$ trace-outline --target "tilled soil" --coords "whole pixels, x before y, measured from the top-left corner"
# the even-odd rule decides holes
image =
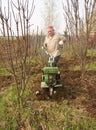
[[[42,77],[42,68],[39,66],[34,68],[34,73],[32,70],[31,76],[32,74],[31,85],[32,83],[31,89],[31,93],[30,100],[46,100],[54,100],[58,102],[61,102],[66,99],[67,101],[68,99],[68,105],[72,107],[82,108],[86,110],[90,115],[96,117],[96,71],[93,71],[91,70],[87,72],[83,80],[81,78],[81,72],[77,70],[73,70],[72,68],[79,63],[77,60],[67,60],[63,58],[61,58],[58,64],[59,70],[60,68],[61,78],[61,82],[63,86],[60,88],[55,88],[56,92],[51,99],[49,96],[49,90],[47,89],[41,89],[40,86],[41,81]],[[13,82],[12,77],[13,76],[0,76],[0,91],[1,91]],[[36,91],[40,91],[40,95],[39,93],[36,97]],[[90,62],[89,58],[88,57],[88,62]]]
[[[35,78],[32,87],[32,91],[33,97],[32,95],[32,100],[53,100],[60,102],[61,102],[66,99],[67,101],[68,99],[68,105],[75,107],[80,108],[80,107],[84,109],[91,115],[95,117],[96,117],[96,75],[96,71],[93,71],[91,70],[87,72],[86,73],[85,77],[82,81],[81,76],[81,71],[77,70],[73,70],[69,68],[71,68],[78,64],[78,61],[72,60],[67,61],[63,58],[61,58],[58,66],[60,70],[61,74],[61,82],[63,86],[64,87],[59,88],[55,88],[56,92],[52,97],[52,99],[49,96],[49,90],[47,89],[42,89],[40,88],[41,76],[41,70],[39,70],[41,68],[38,68],[38,72],[40,74],[36,80]],[[40,93],[37,97],[35,93],[37,91],[40,91]],[[89,58],[88,61],[89,62],[90,62]]]

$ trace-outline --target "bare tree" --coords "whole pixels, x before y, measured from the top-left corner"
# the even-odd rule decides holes
[[[18,95],[18,103],[19,109],[17,110],[18,120],[17,120],[19,125],[22,125],[23,121],[24,122],[22,118],[22,110],[24,106],[24,102],[25,102],[23,98],[24,97],[24,93],[26,89],[27,85],[30,75],[30,70],[31,68],[29,67],[31,58],[30,51],[31,37],[29,34],[30,21],[34,11],[35,6],[34,5],[34,0],[31,3],[31,8],[29,8],[29,0],[25,0],[25,1],[18,0],[14,2],[12,0],[10,1],[8,0],[8,8],[3,11],[3,7],[1,5],[0,8],[0,17],[2,28],[1,30],[3,39],[2,38],[2,43],[3,55],[2,59],[4,62],[9,71],[11,72],[14,77],[15,82]],[[16,26],[16,31],[13,30],[12,25],[13,21],[12,20],[12,14],[14,18],[15,28]],[[9,1],[11,4],[11,6],[9,6]],[[13,35],[16,34],[15,36]],[[10,9],[11,7],[11,11]],[[9,69],[8,67],[9,65]]]
[[[57,5],[56,4],[57,2],[52,0],[48,0],[44,2],[44,9],[43,16],[45,27],[49,25],[56,25],[57,19]]]
[[[85,0],[83,1],[84,5],[83,4],[84,10],[84,14],[82,14],[83,16],[80,15],[80,11],[79,0],[67,0],[66,5],[66,6],[63,4],[64,15],[66,20],[66,24],[67,28],[70,33],[72,39],[73,47],[75,53],[79,59],[80,61],[80,63],[82,75],[82,78],[85,72],[86,58],[86,56],[88,48],[89,41],[90,37],[91,29],[92,31],[93,21],[93,12],[96,7],[96,1],[94,0]]]

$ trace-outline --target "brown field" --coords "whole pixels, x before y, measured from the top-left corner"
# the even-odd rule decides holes
[[[32,84],[31,89],[32,95],[30,99],[27,100],[30,100],[50,100],[54,100],[61,103],[65,98],[68,102],[68,105],[71,107],[76,107],[78,109],[84,109],[84,111],[86,111],[92,116],[96,117],[96,71],[91,70],[87,72],[86,73],[84,80],[81,80],[81,73],[78,69],[77,71],[72,70],[75,64],[78,64],[78,61],[76,60],[71,60],[67,61],[66,59],[62,58],[61,58],[58,64],[61,74],[61,82],[63,85],[63,87],[61,88],[57,88],[56,91],[57,93],[52,97],[54,98],[50,99],[48,97],[48,90],[44,90],[40,88],[41,76],[41,70],[42,68],[40,66],[35,68],[37,69],[34,72],[34,73],[36,77],[32,78]],[[0,76],[0,89],[1,93],[5,89],[12,83],[13,83],[13,79],[11,75],[10,77],[9,75],[7,76]],[[36,96],[35,93],[38,90],[40,90],[40,95]],[[90,62],[89,58],[88,57],[88,62]]]

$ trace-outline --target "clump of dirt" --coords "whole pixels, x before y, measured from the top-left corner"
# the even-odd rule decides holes
[[[90,83],[90,80],[87,79],[86,81],[87,97],[86,97],[86,100],[83,100],[82,103],[91,116],[96,117],[96,80],[95,80],[95,83],[93,85],[92,82]],[[91,74],[91,76],[92,76],[92,74],[95,74],[93,73]],[[96,74],[96,73],[95,73]],[[91,78],[92,78],[92,77]],[[96,78],[95,78],[96,79]]]
[[[13,77],[10,75],[0,75],[0,91],[4,89],[8,86],[13,82]]]

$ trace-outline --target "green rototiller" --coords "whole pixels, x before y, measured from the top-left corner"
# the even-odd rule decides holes
[[[53,66],[54,58],[53,56],[49,55],[47,51],[46,52],[46,48],[42,47],[43,50],[44,48],[44,50],[48,56],[49,60],[48,61],[48,66],[43,68],[42,71],[42,75],[41,88],[46,89],[44,88],[48,88],[50,97],[54,94],[57,92],[54,90],[54,89],[58,87],[62,87],[62,84],[60,82],[60,72],[58,67],[55,67]]]

